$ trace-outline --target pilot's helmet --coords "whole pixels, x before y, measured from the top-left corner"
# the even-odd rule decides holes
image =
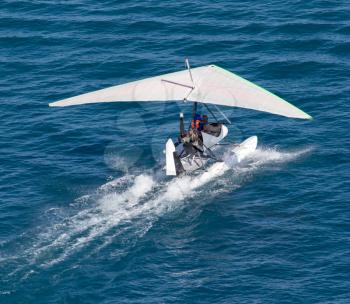
[[[195,120],[201,120],[202,119],[200,114],[198,113],[196,113],[195,116]]]

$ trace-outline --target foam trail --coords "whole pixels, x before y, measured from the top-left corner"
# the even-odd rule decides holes
[[[110,229],[119,225],[123,222],[135,220],[142,217],[147,217],[150,222],[154,221],[154,218],[172,210],[180,207],[181,203],[188,197],[196,195],[195,190],[204,186],[218,177],[223,175],[232,167],[232,162],[218,162],[213,164],[203,173],[193,176],[187,175],[180,177],[159,185],[154,194],[141,205],[139,199],[154,188],[154,181],[147,176],[139,176],[135,178],[135,183],[124,192],[120,193],[116,192],[110,193],[105,195],[97,201],[97,206],[92,210],[84,210],[72,218],[72,224],[68,226],[69,231],[63,234],[44,250],[60,245],[64,247],[69,241],[70,245],[59,257],[47,264],[53,264],[63,260],[73,253],[97,238],[107,233]],[[298,154],[288,154],[272,150],[260,150],[250,156],[253,166],[258,167],[265,163],[273,161],[283,161],[297,157]],[[123,233],[119,230],[111,237],[107,238],[102,247],[106,245],[115,237]],[[110,182],[99,189],[104,189],[112,186],[119,185],[120,181],[118,180],[111,183]],[[78,235],[83,232],[86,233],[82,236]],[[248,170],[252,170],[251,166]]]
[[[67,222],[55,225],[54,229],[49,232],[41,236],[50,238],[50,233],[54,236],[57,229],[59,231],[64,230],[55,240],[46,245],[36,246],[34,256],[36,260],[48,251],[67,247],[59,257],[51,261],[43,263],[50,265],[62,260],[98,236],[102,234],[108,229],[110,223],[118,224],[122,220],[127,218],[127,209],[134,205],[154,187],[155,183],[151,176],[141,175],[135,178],[134,184],[122,193],[114,193],[105,195],[98,208],[89,208],[81,211],[77,214],[69,218]],[[124,209],[124,214],[117,213]]]
[[[99,187],[99,190],[105,192],[112,190],[116,188],[124,185],[128,183],[129,183],[135,179],[135,176],[133,175],[124,175],[124,176],[117,178],[114,179],[106,183]]]
[[[115,194],[107,195],[99,201],[99,205],[105,214],[106,213],[113,212],[104,225],[103,229],[91,236],[94,238],[105,233],[112,228],[116,226],[122,221],[130,220],[131,221],[140,218],[147,219],[147,221],[142,224],[144,228],[141,228],[142,234],[146,233],[152,226],[152,222],[165,213],[180,207],[185,198],[194,195],[193,190],[203,186],[215,178],[225,173],[229,168],[222,162],[216,163],[209,167],[207,171],[197,176],[186,176],[175,178],[168,182],[161,184],[156,193],[142,204],[114,205],[114,200]],[[114,235],[107,237],[101,246],[98,247],[98,251],[107,245],[122,232],[118,231]],[[140,191],[135,184],[135,188],[131,188],[129,192]]]
[[[238,176],[243,175],[248,175],[266,165],[273,163],[284,163],[294,159],[312,150],[312,148],[302,149],[291,152],[283,152],[276,149],[259,149],[248,156],[245,160],[238,164],[232,155],[223,162],[217,162],[208,167],[206,171],[193,175],[186,175],[168,180],[156,182],[153,176],[147,175],[132,176],[128,175],[108,182],[100,187],[96,192],[96,197],[92,196],[88,199],[93,201],[88,208],[84,204],[84,209],[71,216],[67,216],[59,223],[52,226],[45,232],[41,233],[37,242],[27,250],[25,254],[30,257],[31,263],[45,267],[50,266],[65,260],[70,256],[87,246],[91,247],[90,254],[96,253],[106,246],[116,241],[126,243],[135,241],[138,237],[143,236],[162,215],[185,206],[187,198],[203,194],[202,188],[207,189],[209,182],[211,188],[220,183],[220,189],[216,192],[229,191],[236,187],[237,180],[242,183]],[[127,253],[127,248],[123,248],[122,252]]]
[[[253,166],[258,168],[264,165],[275,163],[273,164],[282,164],[291,161],[309,153],[315,148],[313,147],[307,147],[305,148],[293,151],[281,151],[277,149],[273,148],[259,148],[249,155],[245,161],[245,162]]]
[[[286,162],[297,158],[312,151],[315,147],[307,147],[302,149],[293,151],[280,151],[276,149],[268,148],[260,148],[251,154],[250,158],[254,158],[256,161],[267,162]]]

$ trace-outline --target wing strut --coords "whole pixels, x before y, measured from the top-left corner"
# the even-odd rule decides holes
[[[186,57],[185,62],[185,64],[189,72],[189,73],[191,80],[191,81],[194,87],[194,82],[190,66],[189,61]]]

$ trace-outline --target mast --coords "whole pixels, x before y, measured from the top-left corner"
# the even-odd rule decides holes
[[[194,81],[192,74],[191,69],[188,58],[186,58],[185,61],[185,66],[187,69],[189,73],[190,79],[193,86],[193,87],[189,94],[192,92],[195,86]],[[197,112],[197,102],[193,102],[192,119],[193,120],[195,119],[195,115]]]
[[[197,114],[197,102],[194,102],[193,105],[192,115],[192,119],[196,118],[195,117],[196,112]]]

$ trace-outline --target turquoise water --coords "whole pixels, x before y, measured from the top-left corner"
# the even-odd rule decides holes
[[[148,1],[19,1],[5,0],[0,3],[0,125],[0,303],[348,303],[350,296],[350,208],[349,123],[350,63],[350,5],[345,1],[271,1],[267,3],[255,1],[180,1],[172,2]],[[203,173],[173,180],[163,177],[163,145],[168,136],[177,137],[178,111],[190,112],[189,105],[180,104],[104,104],[67,108],[48,108],[49,102],[120,83],[182,69],[186,56],[193,66],[217,64],[270,90],[296,105],[314,117],[313,121],[302,121],[241,109],[223,109],[232,121],[228,142],[238,142],[252,135],[259,136],[259,149],[249,159],[218,176],[212,176],[202,185]]]

